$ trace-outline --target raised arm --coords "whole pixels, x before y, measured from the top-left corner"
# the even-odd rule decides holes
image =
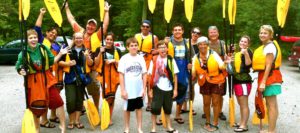
[[[105,2],[105,6],[104,10],[105,14],[104,13],[103,28],[103,34],[105,35],[107,32],[108,27],[109,23],[109,11],[111,4],[110,6],[108,2]],[[101,26],[98,31],[98,37],[101,38]]]
[[[44,14],[46,13],[46,9],[45,8],[41,8],[40,11],[40,13],[37,20],[36,21],[35,26],[40,27],[42,26],[42,22]]]
[[[67,18],[70,24],[75,32],[79,32],[80,31],[78,30],[83,28],[79,26],[71,12],[69,6],[68,7],[68,3],[67,1],[65,6]],[[76,26],[75,25],[79,27],[78,29],[74,27]]]

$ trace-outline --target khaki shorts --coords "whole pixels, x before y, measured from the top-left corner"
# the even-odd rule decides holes
[[[92,81],[91,83],[86,86],[87,88],[88,94],[91,95],[100,95],[100,83],[96,78],[98,74],[96,71],[91,71],[89,75],[91,77]]]

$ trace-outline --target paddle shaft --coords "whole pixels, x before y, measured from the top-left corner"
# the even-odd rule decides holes
[[[192,31],[191,33],[192,27],[190,22],[189,24],[189,34],[190,32],[189,37],[189,57],[190,55],[189,59],[190,57],[190,62],[188,63],[192,63],[192,50],[191,39],[191,35]],[[192,96],[193,89],[192,91],[193,87],[192,82],[192,69],[188,70],[190,71],[189,82],[189,87],[190,91],[189,94],[190,100],[194,99],[192,98],[193,94]]]
[[[66,46],[69,46],[67,40],[65,36],[65,34],[63,30],[62,25],[60,28],[63,39]],[[65,0],[62,7],[61,8],[61,13],[63,11],[68,0]]]
[[[151,28],[152,36],[152,49],[154,49],[155,48],[154,43],[154,21],[153,20],[154,16],[153,18],[154,14],[155,13],[151,14],[151,20],[152,24]]]
[[[107,97],[105,95],[105,63],[106,53],[105,55],[106,52],[101,53],[103,54],[102,57],[102,69],[101,67],[102,71],[102,80],[103,78],[102,87],[103,98]],[[103,27],[103,23],[102,21],[100,25],[101,29],[101,39],[102,47],[106,47],[104,45],[104,41],[103,32],[104,34]]]

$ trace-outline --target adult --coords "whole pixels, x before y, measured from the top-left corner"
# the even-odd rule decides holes
[[[146,66],[147,70],[149,69],[150,61],[152,60],[152,56],[155,54],[157,54],[157,52],[155,49],[156,43],[157,45],[158,40],[157,36],[151,33],[151,22],[148,20],[143,20],[141,25],[140,28],[141,32],[136,34],[135,33],[135,38],[137,39],[139,47],[139,54],[143,56],[146,62]],[[150,111],[151,109],[151,100],[152,100],[149,96],[150,92],[148,91],[152,90],[148,87],[147,86],[148,100],[146,110],[146,111]],[[149,84],[149,78],[147,81],[147,84]],[[153,37],[153,41],[152,39]]]
[[[199,49],[199,53],[194,56],[193,63],[193,78],[194,80],[197,76],[199,87],[200,85],[200,94],[202,94],[203,98],[203,109],[206,116],[206,122],[204,126],[204,129],[210,132],[218,130],[218,122],[218,118],[220,111],[221,98],[225,93],[224,85],[225,79],[225,75],[220,71],[225,69],[226,67],[226,63],[222,61],[221,57],[214,51],[208,48],[208,41],[207,37],[202,37],[200,38]],[[211,105],[213,108],[213,122],[211,123],[210,115],[210,111]]]
[[[234,69],[233,78],[233,89],[234,89],[237,100],[240,107],[240,122],[235,124],[234,127],[237,127],[233,130],[236,132],[243,132],[248,131],[247,123],[249,118],[249,112],[248,97],[250,94],[251,89],[252,85],[252,79],[249,73],[250,73],[250,69],[252,65],[252,58],[253,54],[251,50],[249,49],[250,43],[250,37],[246,35],[242,36],[239,42],[239,45],[240,51],[237,51],[234,55],[233,62],[231,63]]]
[[[177,65],[181,67],[179,67],[179,73],[177,74],[178,80],[177,85],[178,95],[176,98],[177,105],[176,106],[176,114],[174,120],[178,123],[183,125],[184,121],[180,114],[182,107],[183,104],[186,99],[185,98],[187,92],[188,86],[189,75],[190,77],[189,71],[192,67],[192,64],[190,63],[189,46],[188,42],[184,37],[183,39],[184,28],[182,24],[175,24],[173,27],[173,32],[172,30],[173,35],[170,39],[170,41],[167,37],[165,40],[167,44],[168,42],[168,54],[172,56],[175,60]]]
[[[209,48],[215,51],[222,59],[223,61],[225,58],[226,53],[226,49],[225,42],[224,41],[219,39],[219,32],[217,27],[215,26],[209,26],[208,31],[209,44]],[[219,117],[220,119],[225,121],[226,119],[226,117],[222,111],[223,105],[223,97],[221,97],[221,104],[219,104],[220,106],[220,112]],[[224,88],[226,93],[226,82],[224,82],[224,85],[222,85]],[[205,118],[205,115],[202,115],[202,118]],[[225,73],[226,73],[226,71],[222,71]],[[226,94],[225,92],[224,96]]]
[[[92,54],[92,60],[93,58],[98,55],[95,54],[96,50],[96,49],[100,47],[100,40],[102,40],[101,26],[96,32],[97,25],[97,21],[94,19],[90,19],[87,21],[85,29],[78,24],[75,19],[70,10],[68,3],[66,3],[65,10],[66,8],[66,13],[68,20],[72,27],[74,32],[79,32],[83,33],[83,41],[85,48],[90,50]],[[100,83],[97,79],[98,74],[97,67],[99,66],[92,65],[91,69],[90,76],[92,79],[92,83],[87,86],[88,93],[92,96],[95,105],[98,110],[99,105],[100,95]],[[103,34],[106,34],[109,22],[109,11],[110,5],[106,2],[104,9],[105,13],[104,16],[103,27],[102,25],[103,30]]]
[[[64,130],[65,128],[65,116],[63,104],[61,96],[59,95],[60,91],[63,87],[62,85],[63,75],[63,69],[60,67],[58,67],[58,63],[54,63],[50,68],[51,72],[53,73],[56,78],[58,82],[55,88],[50,88],[49,92],[49,96],[52,98],[56,99],[60,99],[58,103],[55,103],[58,108],[52,107],[50,107],[51,111],[51,114],[49,120],[47,118],[47,113],[43,114],[41,118],[41,127],[52,128],[56,127],[50,122],[60,123],[60,125]],[[34,27],[35,30],[38,34],[38,41],[39,43],[44,45],[51,50],[52,54],[56,57],[60,51],[61,45],[59,44],[55,41],[58,33],[57,29],[54,27],[49,28],[46,32],[46,36],[44,37],[41,30],[42,22],[45,12],[46,14],[46,9],[41,7],[40,12],[40,13]],[[56,109],[57,111],[57,116],[56,113]]]
[[[268,119],[269,123],[268,130],[263,132],[271,133],[275,133],[276,131],[276,124],[278,117],[279,112],[278,109],[277,99],[277,95],[281,94],[282,75],[281,74],[280,69],[279,69],[281,65],[281,51],[279,46],[277,42],[276,41],[272,41],[274,32],[272,26],[268,25],[262,25],[260,28],[259,37],[262,44],[259,48],[256,49],[253,55],[253,62],[252,67],[254,71],[259,71],[258,76],[258,90],[263,93],[263,95],[265,98],[268,111]]]

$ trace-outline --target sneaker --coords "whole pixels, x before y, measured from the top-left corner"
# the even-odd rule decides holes
[[[222,111],[219,115],[219,119],[225,121],[226,119],[226,117],[223,113]]]

